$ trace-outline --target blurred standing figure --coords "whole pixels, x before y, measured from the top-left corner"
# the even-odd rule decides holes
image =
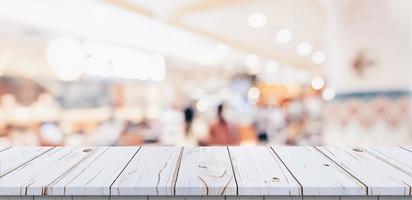
[[[268,132],[270,124],[270,111],[268,107],[259,107],[257,111],[255,125],[258,133],[258,137],[259,141],[261,141],[266,142],[268,139]]]
[[[217,116],[218,117],[217,122],[211,125],[210,129],[210,133],[209,144],[214,145],[225,145],[236,144],[238,139],[236,131],[235,131],[233,126],[226,121],[223,115],[224,108],[223,104],[218,105]]]
[[[179,142],[180,145],[185,146],[196,146],[198,145],[198,141],[194,132],[193,131],[193,124],[195,117],[195,113],[194,109],[192,105],[189,105],[189,106],[185,108],[183,112],[184,112],[185,132],[185,136],[182,141]]]
[[[189,135],[190,131],[191,131],[191,127],[194,119],[194,114],[195,116],[194,110],[192,105],[189,106],[184,109],[185,128],[185,132],[186,136]]]

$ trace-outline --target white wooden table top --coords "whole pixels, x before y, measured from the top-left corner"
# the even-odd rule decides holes
[[[150,146],[136,147],[16,147],[0,147],[0,195],[102,195],[106,196],[139,195],[266,195],[283,196],[330,195],[341,196],[350,195],[411,196],[412,176],[412,147],[377,147],[363,148],[341,147],[285,147],[281,146],[265,147],[154,147]]]

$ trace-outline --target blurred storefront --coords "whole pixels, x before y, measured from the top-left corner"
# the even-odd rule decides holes
[[[382,0],[312,1],[291,0],[267,1],[169,1],[87,1],[14,0],[0,2],[0,145],[183,145],[187,146],[208,145],[266,145],[275,144],[298,145],[396,145],[412,143],[412,89],[411,15],[412,3],[406,0],[386,1]]]

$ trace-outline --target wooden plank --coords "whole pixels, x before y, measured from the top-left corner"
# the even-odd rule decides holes
[[[368,153],[370,153],[377,157],[379,159],[390,164],[396,168],[404,172],[410,176],[412,176],[412,152],[411,152],[406,149],[399,147],[371,147],[366,149]]]
[[[304,196],[300,198],[302,198],[302,200],[341,200],[341,197],[339,196]],[[276,200],[275,198],[274,200]],[[357,198],[356,200],[358,200]]]
[[[402,196],[404,197],[400,196],[379,196],[378,200],[411,200],[412,198],[411,196]]]
[[[361,183],[319,152],[313,147],[272,147],[275,152],[295,177],[303,188],[303,195],[363,195],[367,194],[367,188]]]
[[[112,198],[109,196],[72,196],[72,200],[109,200]],[[138,198],[135,197],[135,200],[146,200],[147,198],[148,197],[144,197],[144,199]]]
[[[229,147],[229,151],[238,187],[238,195],[301,195],[301,188],[299,184],[290,173],[280,160],[269,147]]]
[[[53,147],[9,147],[11,148],[6,148],[1,151],[0,154],[0,177],[1,177],[9,173],[17,168],[38,157],[51,149]]]
[[[148,200],[225,200],[225,196],[149,196]],[[251,200],[253,200],[252,198]],[[227,200],[227,197],[226,198]]]
[[[71,196],[34,196],[34,200],[71,200],[74,198]]]
[[[1,146],[0,148],[0,152],[1,152],[8,149],[12,147],[13,146]]]
[[[408,151],[412,152],[412,146],[402,146],[400,147]]]
[[[176,195],[236,195],[237,191],[235,180],[227,147],[208,147],[186,148],[185,146],[183,153],[177,179],[175,186],[175,191]]]
[[[34,200],[98,200],[102,199],[107,200],[169,200],[231,200],[408,200],[412,199],[412,197],[408,196],[349,196],[290,196],[231,196],[212,196],[148,196],[116,196],[112,197],[96,196],[34,196]],[[33,200],[33,196],[0,196],[0,200]]]
[[[348,172],[354,176],[368,187],[368,195],[410,195],[410,185],[412,185],[412,177],[393,167],[387,163],[382,161],[374,156],[368,153],[363,148],[341,147],[317,147],[321,152],[334,161]]]
[[[177,177],[178,167],[181,156],[182,156],[183,148],[175,147],[145,147],[147,146],[141,148],[134,158],[130,162],[111,187],[111,195],[173,195],[174,191],[173,187]]]
[[[260,196],[227,196],[225,200],[264,200],[265,198],[266,197]],[[283,199],[281,200],[285,200],[287,199]],[[277,198],[276,200],[278,200]],[[287,200],[289,200],[288,198]]]
[[[379,200],[378,196],[342,196],[341,195],[340,200]]]
[[[95,148],[75,147],[56,147],[30,162],[25,164],[19,168],[0,178],[0,195],[44,195],[46,186],[51,183],[72,168],[82,160],[94,153]]]
[[[33,196],[0,196],[0,200],[33,200]]]
[[[85,159],[74,168],[67,172],[62,176],[47,187],[46,193],[50,195],[110,195],[110,187],[138,150],[140,147],[102,147],[98,149],[97,148],[95,153]]]
[[[149,197],[147,196],[110,196],[110,200],[149,200]]]

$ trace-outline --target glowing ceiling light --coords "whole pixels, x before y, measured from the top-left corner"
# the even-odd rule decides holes
[[[312,51],[312,45],[306,42],[299,44],[297,48],[297,53],[300,55],[304,56],[309,55]]]
[[[316,64],[320,64],[324,63],[326,59],[326,55],[322,52],[320,51],[315,52],[313,53],[311,58],[313,63]]]
[[[196,104],[196,109],[201,112],[205,112],[208,108],[209,107],[207,102],[203,100],[199,100]]]
[[[327,101],[328,101],[332,100],[335,96],[336,95],[334,90],[330,88],[328,88],[324,90],[322,94],[323,99]]]
[[[276,34],[276,41],[279,43],[283,43],[281,44],[288,43],[292,40],[293,35],[291,31],[287,29],[283,29],[279,30]]]
[[[260,28],[265,26],[267,19],[266,21],[266,16],[264,14],[260,13],[255,13],[251,15],[250,15],[248,19],[248,25],[253,28]]]
[[[316,77],[312,79],[311,85],[313,89],[318,90],[322,89],[324,86],[325,82],[323,78],[319,77]]]
[[[52,70],[58,78],[64,81],[72,81],[78,79],[82,74],[83,67],[84,63],[84,56],[82,51],[82,47],[80,42],[73,38],[69,37],[59,37],[52,40],[48,43],[47,50],[47,61]]]

